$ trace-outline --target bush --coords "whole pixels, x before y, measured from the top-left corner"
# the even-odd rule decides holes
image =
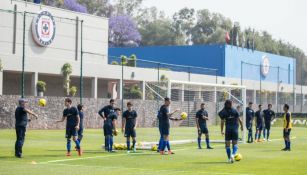
[[[136,64],[137,58],[135,54],[134,54],[130,56],[127,63],[127,66],[134,67],[136,67]]]
[[[112,61],[111,64],[112,65],[118,65],[120,64],[116,61]]]
[[[77,87],[76,86],[72,86],[69,90],[69,92],[71,96],[75,96],[77,91]]]
[[[37,86],[38,93],[39,92],[45,92],[46,90],[46,83],[43,81],[38,81],[36,86]]]

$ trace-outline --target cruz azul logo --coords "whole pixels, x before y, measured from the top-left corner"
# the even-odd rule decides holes
[[[42,11],[36,16],[35,16],[32,22],[32,33],[34,41],[39,45],[42,46],[46,47],[52,43],[55,37],[56,30],[56,26],[54,18],[50,12],[46,11]]]
[[[261,72],[264,77],[265,77],[269,74],[270,68],[270,62],[268,57],[267,56],[263,56],[262,61],[261,68]]]

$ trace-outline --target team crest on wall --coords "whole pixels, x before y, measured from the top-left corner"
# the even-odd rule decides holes
[[[54,18],[50,12],[46,11],[41,11],[38,15],[33,18],[32,25],[32,33],[34,41],[39,45],[45,47],[51,44],[53,41],[55,37],[56,30],[56,26]]]
[[[269,74],[270,68],[270,62],[268,57],[267,56],[263,56],[262,61],[261,68],[261,72],[264,77],[265,77]]]

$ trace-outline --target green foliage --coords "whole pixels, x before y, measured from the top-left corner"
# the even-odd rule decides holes
[[[43,81],[38,81],[36,85],[37,87],[38,92],[45,92],[46,90],[46,83]]]
[[[121,65],[126,65],[127,63],[127,56],[121,55],[120,57],[121,61]]]
[[[63,86],[65,94],[68,96],[70,95],[70,76],[72,72],[72,68],[71,64],[67,63],[66,63],[62,66],[61,71],[63,75]]]
[[[120,64],[116,61],[112,61],[111,64],[112,65],[118,65]]]
[[[165,82],[169,80],[166,75],[161,75],[160,77],[160,81]]]
[[[143,93],[140,87],[136,84],[135,85],[129,86],[124,87],[124,98],[129,99],[142,99],[142,97]]]
[[[62,66],[61,71],[63,75],[70,75],[72,72],[72,67],[70,63],[66,63]]]
[[[76,86],[72,86],[69,90],[70,97],[71,96],[75,96],[77,91],[77,87]]]
[[[136,64],[137,60],[137,58],[135,54],[134,54],[130,56],[127,63],[127,66],[134,67],[138,66],[136,65],[137,63]]]

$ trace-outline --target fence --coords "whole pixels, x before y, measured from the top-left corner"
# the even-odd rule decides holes
[[[303,103],[304,95],[295,93],[296,74],[294,69],[289,65],[287,68],[283,67],[266,66],[259,64],[260,65],[243,62],[241,62],[241,85],[248,85],[248,80],[255,80],[260,83],[254,85],[255,92],[251,90],[247,90],[247,100],[253,102],[257,104],[262,104],[266,106],[268,104],[273,104],[274,108],[277,112],[282,112],[283,104],[288,103],[292,112],[304,112],[303,109],[304,104]],[[266,87],[265,87],[264,83],[273,83]]]

